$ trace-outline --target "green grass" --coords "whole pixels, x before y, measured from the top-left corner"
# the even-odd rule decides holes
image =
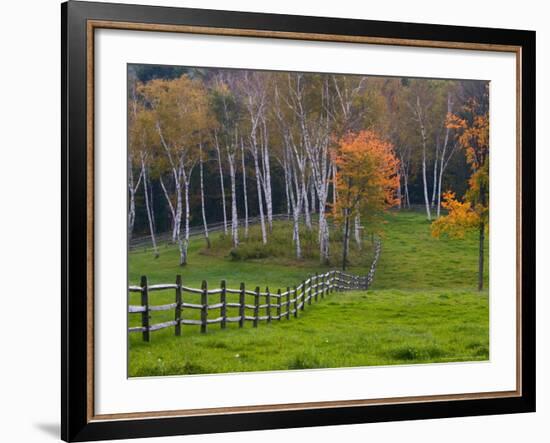
[[[242,330],[232,323],[226,330],[220,330],[218,325],[210,325],[207,334],[200,334],[196,326],[182,326],[182,337],[175,337],[172,328],[151,332],[151,343],[141,342],[141,333],[130,334],[129,376],[171,375],[383,365],[487,360],[489,355],[489,324],[488,291],[476,291],[477,273],[477,241],[475,234],[459,240],[431,238],[429,224],[421,214],[410,212],[388,214],[384,228],[382,252],[373,287],[369,290],[329,294],[325,299],[306,307],[297,319],[274,321],[271,325],[262,322],[256,330],[248,321]],[[228,240],[218,235],[214,236],[212,249],[206,251],[204,239],[193,239],[190,245],[189,264],[183,268],[178,266],[178,254],[175,248],[161,248],[161,256],[155,260],[149,252],[137,251],[129,255],[129,284],[136,284],[141,274],[148,274],[150,284],[172,282],[179,272],[187,286],[200,287],[201,280],[206,279],[210,288],[218,287],[220,280],[226,279],[229,287],[237,288],[242,280],[251,289],[258,286],[275,290],[293,281],[297,284],[309,274],[330,268],[319,266],[313,240],[306,259],[297,262],[289,249],[289,227],[280,222],[274,228],[270,249],[262,251],[268,258],[236,260]],[[351,273],[365,273],[372,255],[370,242],[365,242],[363,249],[352,251]],[[151,293],[151,305],[174,302],[174,290]],[[152,314],[152,323],[173,319],[173,312],[156,312]],[[256,227],[249,243],[242,248],[258,248]],[[333,265],[337,265],[339,245],[333,244]],[[130,325],[139,325],[139,315],[129,315]],[[139,304],[139,294],[131,294],[130,304]],[[186,301],[199,302],[198,296],[185,294]],[[198,318],[198,312],[186,310],[184,316]],[[211,296],[210,304],[217,302],[217,296]],[[230,316],[238,313],[228,310]]]
[[[231,238],[218,234],[211,235],[212,247],[207,250],[204,238],[195,238],[190,241],[188,264],[183,267],[179,266],[179,250],[174,247],[160,246],[160,258],[154,259],[150,250],[129,253],[128,276],[130,284],[139,284],[140,276],[147,275],[150,284],[174,282],[176,274],[181,274],[185,285],[200,288],[202,280],[207,280],[210,287],[219,287],[221,280],[225,279],[228,287],[239,288],[240,282],[245,282],[247,288],[253,289],[257,286],[262,287],[281,288],[292,282],[297,284],[308,275],[332,269],[341,264],[341,242],[333,242],[331,264],[324,266],[319,265],[318,247],[313,244],[312,238],[316,238],[316,232],[308,234],[305,230],[301,234],[305,259],[296,261],[291,239],[292,232],[287,222],[275,222],[272,233],[266,246],[261,245],[261,235],[258,226],[251,226],[250,230],[249,241],[244,240],[242,231],[240,250],[244,250],[252,256],[255,249],[270,255],[265,258],[240,260],[232,252]],[[370,265],[372,257],[372,244],[368,240],[360,252],[353,248],[351,252],[349,273],[365,273],[365,269]]]

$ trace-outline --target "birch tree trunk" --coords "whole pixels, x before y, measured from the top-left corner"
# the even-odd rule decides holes
[[[402,192],[402,188],[401,184],[403,177],[402,169],[403,168],[399,167],[399,173],[398,171],[399,177],[397,190],[398,208],[400,209],[402,208],[403,200]]]
[[[407,146],[399,150],[399,155],[400,165],[399,169],[403,184],[399,183],[399,190],[402,196],[403,203],[401,207],[410,208],[410,204],[408,186],[408,181],[410,160],[410,156],[411,152],[410,147]]]
[[[457,145],[453,146],[447,157],[447,152],[450,130],[447,126],[445,133],[445,136],[440,159],[439,175],[438,179],[437,202],[437,217],[440,217],[442,188],[442,180],[443,174],[453,154]],[[449,92],[447,99],[447,116],[452,112],[452,104],[451,95]]]
[[[128,186],[130,201],[128,215],[128,241],[132,238],[135,221],[136,214],[135,213],[135,197],[139,188],[142,178],[142,168],[140,168],[140,174],[138,178],[137,183],[134,183],[134,175],[132,165],[132,161],[130,157],[129,160],[128,178],[129,178]]]
[[[128,156],[128,182],[129,200],[130,198],[128,213],[127,218],[127,228],[128,230],[127,235],[129,241],[132,235],[135,219],[135,198],[134,185],[132,165],[130,156]]]
[[[344,232],[343,249],[342,266],[343,271],[346,271],[347,266],[347,262],[349,247],[349,220],[350,216],[349,212],[349,208],[345,208],[344,211],[345,215]]]
[[[172,240],[174,242],[179,242],[179,236],[181,229],[182,207],[182,189],[180,179],[179,180],[180,172],[173,168],[172,173],[174,177],[174,188],[175,192],[176,202],[174,209]],[[165,196],[169,203],[169,206],[172,205],[169,193],[165,191]]]
[[[187,264],[188,248],[189,244],[190,232],[190,208],[189,193],[191,176],[194,166],[194,165],[189,168],[188,176],[184,174],[185,194],[185,259],[186,259],[185,263]]]
[[[312,182],[310,182],[310,186],[311,202],[311,213],[313,214],[317,213],[316,212],[315,190]]]
[[[148,187],[150,198],[150,206],[152,218],[153,228],[156,233],[157,229],[156,227],[155,206],[154,197],[153,186],[153,182],[150,178],[148,181],[149,183]]]
[[[320,248],[320,259],[323,264],[327,264],[329,261],[329,230],[324,209],[320,209],[319,214],[319,226]],[[323,201],[321,198],[321,202]]]
[[[290,181],[293,177],[294,184],[294,188],[291,186],[289,190],[291,201],[292,206],[293,222],[293,238],[295,247],[296,259],[302,259],[302,253],[300,239],[299,225],[303,199],[302,200],[301,191],[302,187],[298,180],[296,168],[289,167]]]
[[[262,185],[261,183],[262,179],[259,164],[257,151],[253,146],[252,150],[256,177],[257,189],[258,201],[259,209],[260,223],[262,235],[262,243],[265,244],[267,243],[267,235],[266,231],[264,211],[263,207],[262,190]]]
[[[354,235],[356,243],[356,244],[359,250],[362,246],[361,235],[361,227],[360,216],[361,215],[357,214],[354,219]]]
[[[236,188],[236,179],[235,160],[236,152],[230,152],[230,148],[228,146],[227,150],[229,167],[230,169],[231,195],[231,209],[232,219],[231,226],[232,242],[234,248],[238,247],[239,243],[238,234],[238,215],[237,211]]]
[[[426,165],[427,137],[423,119],[423,113],[421,108],[419,95],[416,98],[416,115],[420,126],[422,143],[422,168],[423,188],[426,211],[427,219],[431,220],[430,202],[429,202],[427,181],[426,172]]]
[[[180,265],[184,265],[186,260],[184,247],[183,242],[181,236],[181,222],[183,210],[182,193],[182,187],[178,178],[176,186],[175,187],[176,191],[176,208],[175,229],[176,239],[180,252]],[[175,175],[180,175],[179,173]]]
[[[434,162],[433,173],[433,183],[432,190],[431,207],[433,208],[435,207],[436,197],[438,186],[437,188],[438,178],[438,171],[439,149],[439,136],[436,141],[436,145]]]
[[[248,239],[249,231],[249,224],[248,205],[247,188],[246,173],[245,160],[244,143],[241,137],[241,151],[242,167],[243,189],[244,199],[245,221],[245,234],[244,232],[245,239]]]
[[[337,203],[337,191],[336,187],[337,173],[337,169],[335,165],[332,165],[332,195],[333,213],[335,214],[336,207]]]
[[[190,179],[192,170],[191,166],[189,173],[190,174],[186,174],[184,168],[182,168],[183,183],[184,187],[185,203],[185,227],[184,238],[182,242],[180,238],[180,265],[186,265],[188,256],[189,237],[190,229],[189,225],[190,217],[189,190]]]
[[[285,187],[286,202],[287,210],[287,219],[290,220],[291,212],[291,205],[289,191],[289,184],[288,169],[288,165],[286,159],[286,154],[285,154],[283,162],[284,177]]]
[[[422,167],[423,188],[427,219],[431,221],[431,216],[430,205],[428,195],[427,183],[426,172],[426,146],[424,142],[423,144]]]
[[[408,186],[408,174],[405,174],[404,177],[404,182],[405,196],[405,200],[406,206],[409,210],[410,208],[410,202]]]
[[[173,233],[172,238],[172,242],[175,243],[176,239],[174,236],[174,229],[176,216],[175,209],[163,180],[162,175],[160,175],[159,180],[164,195],[169,207],[172,219],[172,227]]]
[[[152,245],[155,259],[159,257],[158,248],[156,242],[156,238],[154,229],[153,224],[149,201],[149,196],[147,188],[147,184],[148,178],[147,173],[147,169],[145,161],[145,157],[143,152],[141,156],[141,161],[143,182],[146,210],[148,218],[148,222],[150,231]]]
[[[261,109],[262,129],[262,154],[263,176],[263,185],[266,204],[268,225],[270,233],[272,230],[273,221],[272,198],[271,178],[270,167],[269,140],[267,126],[263,108]]]
[[[223,172],[220,147],[218,141],[217,135],[215,133],[215,146],[217,154],[218,163],[220,179],[220,183],[222,199],[223,224],[224,228],[224,235],[227,235],[227,219],[225,191],[224,185]]]
[[[200,155],[199,161],[200,173],[200,183],[201,205],[201,210],[203,222],[204,234],[208,250],[212,246],[209,237],[208,226],[206,218],[205,206],[204,191],[203,168],[202,144],[199,145]]]
[[[302,188],[301,192],[303,200],[303,209],[305,221],[306,226],[308,230],[312,230],[312,226],[311,215],[309,206],[308,193],[308,186],[306,183],[305,177],[303,175],[302,178]]]

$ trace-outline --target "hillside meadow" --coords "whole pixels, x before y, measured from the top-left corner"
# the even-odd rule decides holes
[[[489,290],[477,291],[478,244],[475,234],[461,239],[433,238],[424,216],[413,211],[389,212],[383,225],[382,252],[372,287],[367,291],[335,292],[301,311],[298,318],[284,319],[267,324],[261,321],[257,329],[248,321],[242,329],[230,323],[224,331],[217,325],[209,326],[207,334],[200,334],[198,326],[182,326],[182,335],[176,338],[173,327],[152,332],[150,343],[143,342],[140,333],[129,334],[129,360],[128,373],[130,377],[258,371],[471,361],[481,361],[489,359]],[[208,250],[203,238],[191,238],[188,265],[178,266],[178,249],[172,246],[160,247],[160,258],[154,259],[150,250],[137,250],[129,253],[129,285],[139,284],[140,275],[146,274],[150,284],[173,283],[177,274],[182,274],[183,285],[198,288],[205,279],[209,288],[217,288],[224,279],[228,288],[238,288],[243,281],[249,289],[269,287],[272,292],[300,283],[309,275],[338,266],[320,266],[314,240],[304,232],[304,260],[293,259],[290,226],[285,222],[277,222],[268,245],[261,245],[256,227],[252,227],[248,243],[241,244],[237,254],[228,238],[218,233],[212,236],[212,247]],[[366,237],[361,250],[352,244],[349,273],[366,275],[372,259],[373,245]],[[151,292],[150,305],[174,302],[174,290]],[[152,312],[151,324],[173,319],[174,311]],[[129,326],[139,326],[140,314],[129,314]],[[185,293],[185,302],[199,303],[201,296]],[[340,244],[337,238],[331,246],[334,257],[338,257]],[[198,318],[198,311],[184,310],[184,318]],[[139,305],[139,294],[130,294],[129,304]],[[488,288],[488,259],[486,259],[485,284]],[[210,295],[209,303],[216,303],[216,295]],[[237,314],[228,309],[228,316]]]

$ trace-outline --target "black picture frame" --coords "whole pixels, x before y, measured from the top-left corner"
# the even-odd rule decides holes
[[[298,16],[70,1],[61,5],[62,139],[62,295],[62,398],[61,425],[62,439],[66,441],[82,441],[300,427],[512,413],[535,412],[535,119],[535,32],[529,31]],[[417,41],[456,42],[487,45],[509,45],[518,47],[521,55],[521,135],[519,150],[521,169],[521,232],[520,236],[521,302],[519,306],[521,330],[521,395],[507,397],[432,401],[414,401],[406,403],[312,408],[296,410],[262,411],[149,418],[128,418],[116,420],[96,420],[90,415],[89,382],[90,376],[89,339],[94,327],[90,325],[88,297],[90,272],[90,246],[88,192],[91,185],[87,149],[89,142],[87,128],[90,111],[88,107],[87,34],[89,20],[149,24],[172,25],[339,36],[364,37]]]

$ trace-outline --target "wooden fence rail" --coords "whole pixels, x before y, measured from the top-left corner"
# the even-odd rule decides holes
[[[131,238],[128,245],[129,251],[140,250],[147,251],[152,245],[151,235],[147,235],[143,236]],[[166,232],[158,233],[155,237],[158,246],[164,245],[164,248],[174,244],[172,240],[172,231],[168,231]],[[224,229],[224,222],[216,222],[208,224],[208,230],[210,234],[223,231]],[[204,235],[204,226],[202,225],[191,226],[189,234],[190,237],[198,237]],[[272,221],[282,221],[289,220],[289,216],[286,214],[272,214]],[[249,225],[259,224],[260,220],[259,216],[254,217],[249,217],[248,221]],[[239,226],[244,226],[245,220],[240,218],[238,221]],[[229,220],[227,227],[230,228],[230,222]]]
[[[208,289],[207,282],[203,281],[200,289],[185,286],[180,275],[176,276],[175,284],[163,284],[149,285],[147,277],[142,275],[139,286],[129,286],[129,293],[140,293],[141,305],[128,305],[128,314],[141,314],[141,326],[129,327],[129,333],[141,332],[144,341],[150,342],[150,332],[167,328],[174,327],[176,337],[181,335],[181,325],[190,325],[199,326],[201,333],[207,333],[209,325],[220,324],[221,329],[225,329],[228,323],[237,323],[241,329],[246,321],[252,322],[253,327],[257,327],[260,321],[270,322],[299,317],[299,311],[304,311],[306,306],[323,299],[330,293],[369,288],[373,280],[381,249],[381,243],[378,239],[375,244],[375,253],[369,272],[364,276],[354,275],[337,270],[332,270],[325,273],[312,275],[297,286],[287,286],[286,290],[271,291],[268,287],[263,293],[258,286],[254,290],[246,289],[245,283],[241,283],[239,290],[227,288],[225,280],[221,281],[220,288]],[[150,305],[150,293],[163,290],[175,290],[175,302],[163,305]],[[154,324],[150,324],[151,312],[174,311],[174,320]],[[184,300],[184,293],[200,295],[200,303],[189,303]],[[200,311],[200,319],[184,318],[185,309]],[[227,315],[227,308],[237,308],[239,315],[231,317]],[[227,294],[237,295],[239,302],[227,302]],[[211,296],[218,296],[214,303]],[[266,315],[260,315],[261,309]]]

